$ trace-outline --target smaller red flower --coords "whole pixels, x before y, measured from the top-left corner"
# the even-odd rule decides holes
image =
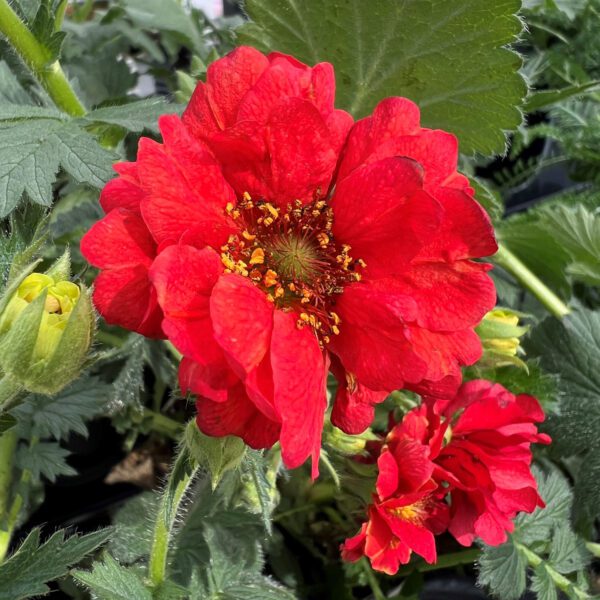
[[[549,444],[551,440],[546,434],[538,433],[536,423],[544,421],[544,414],[536,398],[525,394],[515,395],[498,384],[482,380],[464,383],[452,400],[426,398],[423,405],[407,414],[388,437],[409,435],[429,446],[435,467],[433,477],[438,483],[448,486],[451,500],[449,531],[462,545],[469,546],[477,536],[490,545],[498,545],[506,541],[507,533],[514,530],[513,518],[520,512],[530,513],[544,504],[537,491],[537,485],[530,468],[532,458],[531,443]]]
[[[400,564],[407,564],[413,551],[420,555],[429,563],[434,563],[437,558],[434,535],[447,529],[448,507],[439,497],[438,486],[432,478],[435,466],[429,459],[430,451],[428,447],[408,437],[398,436],[384,446],[378,460],[379,473],[372,505],[368,509],[368,518],[357,535],[345,541],[342,547],[342,557],[349,561],[355,561],[365,555],[369,558],[374,569],[390,574],[396,573]]]

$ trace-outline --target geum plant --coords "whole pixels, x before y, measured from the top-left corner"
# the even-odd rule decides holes
[[[0,205],[5,227],[1,245],[4,292],[0,304],[0,600],[30,599],[58,588],[72,598],[129,599],[414,598],[435,569],[474,565],[480,585],[502,600],[518,599],[527,588],[541,599],[594,597],[589,565],[597,553],[596,535],[600,418],[600,230],[596,184],[562,202],[560,197],[521,216],[502,219],[502,195],[510,200],[510,190],[474,177],[490,170],[489,157],[505,153],[509,131],[521,147],[538,134],[523,123],[523,110],[552,111],[581,94],[594,94],[596,84],[532,76],[541,49],[535,34],[522,34],[523,16],[536,28],[541,10],[536,3],[424,0],[337,3],[247,0],[247,23],[213,23],[176,2],[0,1]],[[131,456],[158,445],[174,456],[163,489],[145,492],[111,513],[114,527],[81,534],[59,530],[48,537],[26,523],[43,498],[43,482],[74,475],[64,446],[71,434],[87,435],[86,420],[108,415]],[[142,65],[183,104],[134,97],[133,88]],[[588,18],[594,1],[567,11],[558,1],[545,8],[544,18]],[[523,75],[550,88],[527,93]],[[519,35],[526,63],[509,48]]]

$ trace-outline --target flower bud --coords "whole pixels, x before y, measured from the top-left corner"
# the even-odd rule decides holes
[[[3,311],[0,317],[0,366],[6,376],[28,391],[47,394],[55,394],[78,376],[89,349],[94,327],[94,315],[90,298],[86,289],[68,281],[69,258],[66,254],[45,273],[30,273],[8,291],[9,297],[2,300]]]
[[[520,313],[504,308],[496,308],[486,314],[476,331],[481,340],[484,352],[480,362],[486,366],[497,367],[514,365],[526,368],[525,363],[517,356],[524,353],[520,345],[520,337],[528,331],[529,326],[519,326]]]
[[[341,454],[347,456],[355,456],[365,453],[367,442],[380,439],[369,429],[358,435],[345,434],[342,430],[334,426],[330,423],[326,422],[323,432],[323,442],[327,445]]]

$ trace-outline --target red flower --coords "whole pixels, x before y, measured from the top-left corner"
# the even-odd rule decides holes
[[[537,491],[537,485],[530,469],[532,458],[531,443],[550,444],[549,435],[538,433],[536,424],[544,420],[544,414],[537,400],[528,394],[514,395],[499,384],[478,380],[463,384],[453,400],[426,399],[425,404],[407,414],[401,423],[391,432],[390,437],[411,435],[415,439],[428,444],[435,467],[433,478],[441,484],[448,485],[451,499],[451,513],[448,530],[462,545],[469,546],[477,536],[489,545],[498,545],[507,540],[507,533],[514,530],[513,518],[520,512],[531,512],[544,504]]]
[[[436,562],[435,533],[440,533],[447,528],[448,506],[439,499],[438,487],[432,478],[434,466],[429,459],[429,448],[407,437],[396,437],[387,443],[378,459],[379,474],[377,480],[377,493],[368,509],[368,519],[357,535],[345,541],[342,547],[342,557],[349,561],[356,561],[363,555],[369,558],[373,568],[391,574],[396,573],[400,564],[407,564],[413,550],[431,564]]]
[[[311,455],[316,469],[326,397],[325,382],[330,363],[341,383],[332,420],[347,432],[358,432],[370,425],[374,405],[392,390],[403,387],[450,394],[460,382],[460,365],[475,363],[482,351],[473,327],[495,303],[495,292],[485,264],[469,260],[496,252],[492,228],[465,178],[456,172],[457,142],[451,134],[420,128],[418,107],[404,98],[391,98],[380,103],[370,117],[353,124],[350,115],[334,108],[334,78],[332,66],[324,63],[310,68],[283,54],[265,55],[243,46],[209,67],[206,83],[200,83],[181,121],[176,115],[161,118],[162,145],[142,138],[136,163],[119,165],[120,177],[107,185],[100,200],[107,213],[82,239],[82,253],[101,270],[95,289],[95,303],[106,320],[150,336],[167,336],[184,355],[180,371],[181,388],[198,394],[198,425],[209,435],[239,434],[253,447],[267,447],[280,439],[285,463],[294,468]]]

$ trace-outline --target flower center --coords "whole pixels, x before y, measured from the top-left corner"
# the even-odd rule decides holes
[[[390,515],[401,520],[409,522],[416,525],[420,525],[423,523],[426,512],[426,500],[421,500],[412,504],[394,508],[389,508],[387,509]]]
[[[311,326],[315,331],[321,344],[330,342],[330,336],[339,334],[340,317],[333,311],[336,295],[341,294],[345,285],[361,279],[360,271],[367,265],[360,259],[354,259],[350,254],[351,246],[338,244],[332,233],[333,211],[324,200],[320,200],[304,205],[298,200],[284,209],[278,208],[265,201],[255,201],[246,193],[236,206],[229,204],[225,210],[239,227],[241,233],[232,235],[221,249],[221,258],[227,272],[234,272],[248,278],[267,294],[267,298],[283,310],[296,310],[299,314],[298,327]]]

